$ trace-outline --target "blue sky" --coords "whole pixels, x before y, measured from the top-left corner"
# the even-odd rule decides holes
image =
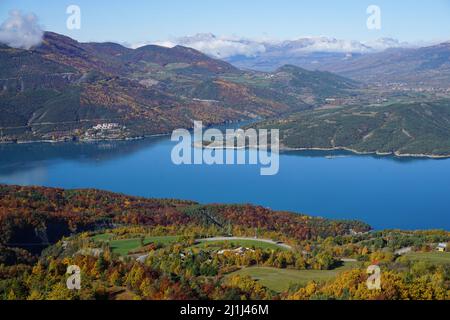
[[[10,10],[15,9],[35,13],[45,29],[68,35],[80,41],[112,41],[133,43],[137,42],[169,39],[174,37],[209,32],[219,35],[235,35],[253,38],[291,39],[306,36],[316,36],[323,35],[342,39],[369,40],[384,37],[391,37],[406,41],[450,40],[450,0],[435,0],[431,1],[417,0],[316,0],[312,1],[288,0],[107,0],[0,0],[0,21],[5,20]],[[70,31],[66,27],[66,7],[72,4],[80,6],[82,14],[81,30]],[[382,30],[368,30],[366,26],[367,15],[366,10],[371,3],[381,7],[382,19]]]

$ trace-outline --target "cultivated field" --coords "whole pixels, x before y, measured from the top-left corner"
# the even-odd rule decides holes
[[[426,261],[435,264],[450,264],[450,252],[422,252],[413,252],[408,254],[405,256],[411,260],[415,260]]]
[[[264,286],[277,292],[286,291],[291,284],[297,284],[304,285],[310,281],[326,281],[335,278],[338,273],[342,271],[351,269],[353,267],[357,266],[357,263],[347,262],[342,266],[332,270],[304,270],[282,269],[263,267],[255,267],[245,268],[230,274],[229,276],[237,274],[244,276],[249,276],[258,281]]]

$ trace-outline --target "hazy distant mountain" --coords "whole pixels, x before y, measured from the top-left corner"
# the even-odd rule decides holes
[[[350,60],[343,60],[338,63],[323,63],[317,69],[335,72],[354,79],[371,83],[402,83],[413,86],[449,88],[450,84],[450,42],[440,44],[426,47],[405,49],[406,48],[390,49],[382,52],[360,56]]]
[[[194,36],[178,38],[161,44],[167,46],[172,46],[179,44],[199,50],[210,56],[222,59],[242,69],[266,71],[273,71],[282,66],[288,64],[297,66],[310,70],[330,71],[355,80],[371,83],[401,83],[412,86],[441,87],[448,87],[450,83],[450,71],[449,67],[450,43],[445,43],[420,47],[390,38],[383,38],[373,41],[366,42],[342,40],[325,37],[311,37],[285,41],[250,40],[237,37],[220,37],[210,34],[198,34]]]
[[[240,68],[264,71],[272,71],[286,64],[291,64],[310,69],[314,69],[324,63],[335,63],[341,60],[347,60],[365,54],[373,53],[385,50],[390,48],[409,47],[409,44],[390,38],[384,38],[369,42],[364,42],[348,40],[343,40],[327,37],[307,37],[294,40],[279,41],[267,40],[255,40],[236,37],[220,37],[209,33],[177,38],[170,41],[157,42],[157,44],[170,47],[177,45],[181,45],[194,48],[212,57],[223,59]]]

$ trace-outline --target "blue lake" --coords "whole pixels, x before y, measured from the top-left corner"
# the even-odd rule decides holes
[[[363,220],[377,229],[391,228],[414,229],[424,229],[437,228],[450,230],[450,160],[400,159],[391,157],[359,156],[343,153],[303,152],[280,154],[280,172],[273,176],[260,176],[260,166],[252,165],[211,166],[205,165],[174,165],[171,160],[171,150],[175,143],[170,141],[168,136],[134,141],[122,141],[112,142],[4,145],[0,145],[0,183],[75,188],[96,188],[133,195],[149,197],[190,199],[205,203],[252,203],[278,210],[286,210],[330,218]]]

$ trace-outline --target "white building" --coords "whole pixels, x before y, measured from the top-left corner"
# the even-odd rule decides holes
[[[437,251],[442,252],[446,252],[447,250],[447,243],[439,243],[437,247],[436,248]]]
[[[93,127],[94,130],[111,130],[119,127],[119,124],[117,123],[102,123],[104,124],[99,124]]]

